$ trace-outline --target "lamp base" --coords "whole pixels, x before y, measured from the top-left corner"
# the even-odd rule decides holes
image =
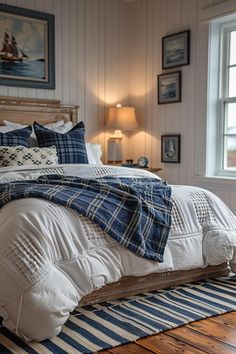
[[[113,138],[113,137],[108,139],[108,160],[107,158],[108,163],[122,163],[122,142],[121,144],[122,139],[120,138]]]

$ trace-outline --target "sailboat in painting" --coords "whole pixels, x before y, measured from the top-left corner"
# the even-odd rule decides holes
[[[16,39],[14,35],[11,35],[11,38],[10,36],[6,31],[4,35],[2,50],[1,48],[0,53],[0,60],[16,62],[17,61],[22,61],[29,58],[22,50],[18,48]]]

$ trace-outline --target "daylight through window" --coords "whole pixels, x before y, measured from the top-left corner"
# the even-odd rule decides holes
[[[236,18],[231,16],[229,21],[225,18],[212,21],[211,26],[209,42],[209,68],[208,97],[208,132],[207,175],[226,176],[236,177]]]

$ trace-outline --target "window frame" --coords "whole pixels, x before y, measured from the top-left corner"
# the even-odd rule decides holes
[[[236,103],[236,96],[229,97],[229,81],[230,67],[236,67],[236,64],[230,66],[230,34],[232,31],[236,31],[236,20],[231,21],[233,20],[222,23],[220,26],[219,35],[220,42],[219,47],[219,90],[217,108],[217,140],[218,144],[216,146],[216,171],[215,175],[224,177],[236,177],[236,168],[227,168],[226,162],[227,158],[226,141],[227,137],[234,136],[236,137],[236,134],[231,134],[227,133],[227,108],[228,104],[232,103]],[[217,160],[217,155],[219,157]]]

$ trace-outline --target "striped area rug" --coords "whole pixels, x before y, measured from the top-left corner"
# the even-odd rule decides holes
[[[217,315],[236,310],[236,276],[226,277],[190,284],[138,295],[92,306],[85,306],[74,311],[64,326],[62,331],[58,336],[40,343],[32,342],[26,343],[17,338],[11,333],[4,328],[0,328],[0,354],[22,354],[26,353],[35,354],[41,354],[52,353],[59,354],[94,353],[100,350],[110,348],[122,344],[134,341],[140,338],[173,328],[201,319]]]

